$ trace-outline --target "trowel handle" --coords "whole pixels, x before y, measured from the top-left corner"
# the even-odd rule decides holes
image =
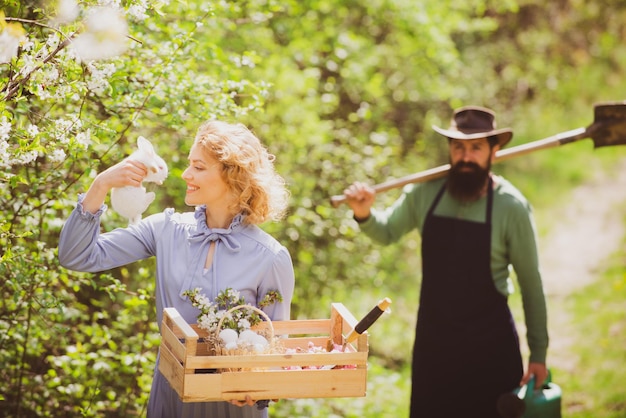
[[[367,330],[385,311],[389,307],[391,303],[391,299],[387,297],[382,300],[362,319],[358,322],[354,328],[348,335],[345,340],[345,343],[349,343],[353,341],[361,334]]]

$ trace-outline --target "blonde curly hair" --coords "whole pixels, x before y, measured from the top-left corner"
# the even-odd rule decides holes
[[[289,195],[285,181],[275,170],[274,164],[275,156],[269,153],[256,136],[245,126],[239,123],[235,124],[219,121],[207,121],[200,126],[197,132],[194,144],[199,146],[212,157],[222,164],[221,176],[233,193],[238,198],[232,206],[233,213],[242,213],[246,215],[244,222],[251,224],[260,224],[268,220],[279,220],[284,217],[288,204]]]

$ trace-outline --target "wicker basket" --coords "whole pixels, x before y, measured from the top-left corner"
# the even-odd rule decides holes
[[[238,305],[229,309],[226,313],[220,320],[213,335],[209,338],[210,350],[219,356],[248,355],[255,355],[275,353],[281,352],[280,346],[275,336],[274,328],[271,320],[265,312],[255,306],[249,305]],[[224,345],[219,336],[224,324],[227,315],[239,310],[245,309],[257,312],[265,321],[264,326],[255,326],[255,332],[263,337],[268,341],[268,345],[264,350],[260,352],[251,346],[240,346],[236,349],[227,349]],[[261,370],[264,368],[249,368],[238,367],[234,368],[227,368],[221,369],[218,371],[239,371]]]

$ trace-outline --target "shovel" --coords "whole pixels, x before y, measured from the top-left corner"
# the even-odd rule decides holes
[[[587,138],[592,138],[595,148],[607,146],[626,144],[626,102],[607,102],[594,105],[594,122],[586,128],[580,128],[565,132],[543,139],[496,152],[494,162],[499,162],[539,150],[556,147]],[[424,182],[442,177],[449,171],[451,165],[448,164],[375,185],[372,188],[378,193],[397,188],[413,183]],[[336,208],[347,200],[344,195],[337,195],[330,198],[331,205]]]

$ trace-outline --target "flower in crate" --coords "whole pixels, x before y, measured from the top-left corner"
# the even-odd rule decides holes
[[[194,307],[200,310],[198,317],[198,327],[208,332],[210,342],[219,345],[229,352],[237,350],[244,350],[258,352],[265,352],[269,350],[271,343],[267,338],[250,329],[262,321],[262,316],[268,317],[260,309],[277,302],[282,302],[282,295],[276,290],[269,291],[259,303],[258,308],[248,304],[238,291],[230,288],[221,291],[213,301],[209,300],[205,295],[200,293],[202,289],[196,288],[184,292]]]

